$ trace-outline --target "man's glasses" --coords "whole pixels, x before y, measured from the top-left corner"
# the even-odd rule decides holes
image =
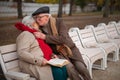
[[[47,15],[42,15],[44,16],[36,16],[33,18],[37,19],[40,19],[46,16]]]

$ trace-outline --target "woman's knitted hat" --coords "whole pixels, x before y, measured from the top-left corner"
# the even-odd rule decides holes
[[[26,16],[22,19],[22,23],[27,26],[31,28],[33,28],[32,23],[35,22],[35,21],[32,16]]]

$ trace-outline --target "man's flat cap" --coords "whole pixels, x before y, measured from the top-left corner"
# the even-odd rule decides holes
[[[47,6],[43,6],[45,7],[41,7],[38,9],[33,13],[32,12],[32,16],[33,16],[44,13],[49,13],[49,7]]]

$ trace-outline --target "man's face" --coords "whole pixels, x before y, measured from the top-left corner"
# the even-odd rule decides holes
[[[49,15],[44,14],[40,14],[38,15],[37,15],[34,17],[39,26],[43,26],[47,24],[49,19]]]

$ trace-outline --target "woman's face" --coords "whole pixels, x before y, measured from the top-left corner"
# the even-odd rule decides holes
[[[32,25],[35,30],[39,30],[39,27],[37,23],[35,22],[33,22]]]
[[[43,26],[47,24],[49,19],[49,16],[44,14],[40,14],[36,16],[35,15],[35,19],[39,26]]]

